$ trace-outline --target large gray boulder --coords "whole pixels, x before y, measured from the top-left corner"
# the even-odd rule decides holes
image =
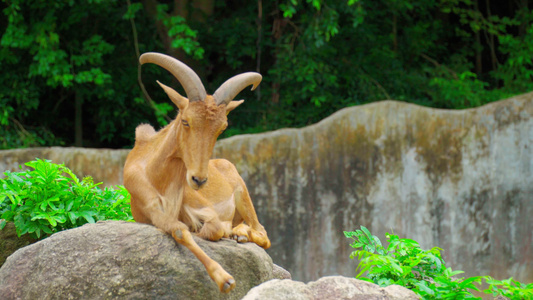
[[[252,243],[238,244],[234,241],[225,239],[218,242],[210,242],[195,237],[196,242],[212,258],[221,264],[236,280],[236,288],[228,294],[221,294],[216,285],[210,278],[202,265],[189,250],[175,242],[172,238],[152,226],[143,224],[113,221],[107,221],[57,233],[48,238],[19,250],[9,257],[0,270],[0,299],[205,299],[240,299],[253,287],[273,278],[273,261],[263,249]]]
[[[307,284],[296,281],[275,279],[262,284],[250,290],[243,300],[337,300],[348,299],[353,300],[399,300],[420,299],[415,293],[406,288],[396,285],[389,286],[384,288],[369,282],[341,276],[328,276]]]

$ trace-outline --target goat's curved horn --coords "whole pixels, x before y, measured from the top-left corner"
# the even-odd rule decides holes
[[[206,97],[206,91],[199,77],[193,70],[183,63],[176,59],[170,56],[159,53],[149,52],[141,55],[139,59],[141,65],[147,63],[153,63],[165,69],[174,75],[174,76],[180,83],[183,87],[190,102],[199,101],[203,101]]]
[[[247,72],[235,76],[231,78],[226,81],[217,89],[213,95],[215,99],[217,106],[223,103],[226,105],[235,98],[235,96],[239,93],[246,87],[252,84],[252,91],[261,83],[262,77],[259,73],[251,72]]]

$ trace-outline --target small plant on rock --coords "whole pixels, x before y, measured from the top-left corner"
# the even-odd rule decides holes
[[[483,276],[487,284],[489,284],[489,288],[485,289],[483,293],[491,294],[495,296],[501,295],[510,299],[533,299],[533,283],[527,284],[522,283],[512,279],[512,277],[508,279],[499,281],[489,276]]]
[[[15,225],[18,236],[28,233],[34,238],[38,239],[62,230],[78,227],[86,223],[94,223],[100,220],[132,220],[130,208],[130,195],[123,186],[117,186],[117,189],[104,188],[103,190],[98,187],[101,183],[94,183],[92,177],[86,177],[80,181],[72,171],[63,165],[54,164],[47,160],[36,159],[25,164],[33,170],[15,172],[5,171],[5,179],[0,179],[0,229],[4,228],[7,221],[13,221]]]
[[[429,250],[423,250],[416,241],[409,239],[401,239],[395,234],[386,233],[386,237],[389,243],[388,247],[383,246],[379,238],[371,234],[367,228],[361,225],[361,230],[349,232],[344,231],[345,237],[355,240],[350,246],[357,249],[351,253],[350,258],[360,260],[357,270],[356,278],[374,283],[383,287],[395,284],[403,286],[412,290],[424,299],[482,299],[473,295],[470,291],[480,291],[475,284],[480,284],[484,278],[490,286],[483,292],[495,295],[502,295],[512,299],[533,299],[533,284],[526,285],[510,279],[502,281],[498,281],[488,276],[478,276],[467,278],[457,278],[456,276],[464,271],[454,271],[450,268],[445,266],[445,262],[441,256],[441,248],[435,247]]]

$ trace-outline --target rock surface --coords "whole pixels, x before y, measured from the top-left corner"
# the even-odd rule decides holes
[[[307,284],[301,282],[289,280],[281,280],[275,279],[262,284],[250,290],[242,300],[341,300],[399,300],[420,299],[415,293],[403,287],[395,285],[382,288],[375,284],[360,280],[339,276],[329,276]]]
[[[273,278],[276,279],[292,279],[292,277],[290,273],[288,271],[281,267],[275,264],[273,264]]]
[[[17,250],[30,244],[36,242],[36,241],[27,234],[20,237],[17,235],[14,223],[9,221],[4,228],[0,232],[0,268],[7,258],[9,256]]]
[[[210,278],[202,265],[189,250],[178,244],[169,236],[150,225],[113,221],[87,225],[55,234],[48,238],[19,250],[9,257],[0,270],[0,299],[240,299],[253,287],[273,278],[272,271],[272,260],[263,249],[252,243],[238,244],[232,240],[224,240],[217,242],[210,242],[195,237],[196,242],[212,258],[221,264],[236,279],[236,287],[230,294],[221,294],[216,285]]]
[[[294,279],[307,282],[328,275],[341,274],[354,277],[356,264],[348,258],[351,250],[342,230],[356,230],[363,224],[384,241],[384,233],[393,229],[399,236],[418,240],[423,248],[441,247],[448,266],[466,272],[465,276],[488,275],[500,279],[512,277],[523,282],[533,282],[533,204],[533,92],[477,108],[454,111],[428,108],[394,101],[386,101],[343,109],[315,125],[299,129],[286,129],[260,134],[235,136],[218,142],[213,156],[228,159],[234,163],[246,182],[260,220],[268,232],[273,246],[267,251],[274,261],[290,271]],[[122,182],[122,169],[127,150],[102,150],[71,148],[41,148],[0,151],[0,170],[11,169],[35,157],[51,159],[55,162],[64,162],[78,174],[91,175],[98,181],[114,184]]]

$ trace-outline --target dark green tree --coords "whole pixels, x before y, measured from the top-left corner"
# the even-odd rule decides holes
[[[223,136],[313,124],[343,107],[387,99],[406,101],[433,107],[456,109],[474,107],[517,94],[533,90],[533,6],[529,1],[463,0],[285,0],[267,1],[177,0],[109,1],[95,0],[45,1],[3,0],[0,7],[5,17],[0,19],[0,62],[4,71],[0,76],[0,148],[7,148],[46,145],[80,145],[92,147],[128,147],[132,145],[135,126],[145,121],[163,127],[175,114],[175,109],[156,83],[156,78],[182,92],[181,87],[168,72],[151,65],[140,67],[137,61],[141,53],[151,51],[168,53],[189,64],[202,78],[208,92],[212,92],[227,79],[240,72],[257,71],[264,75],[263,83],[256,92],[243,91],[240,96],[248,101],[230,117],[230,127]]]

